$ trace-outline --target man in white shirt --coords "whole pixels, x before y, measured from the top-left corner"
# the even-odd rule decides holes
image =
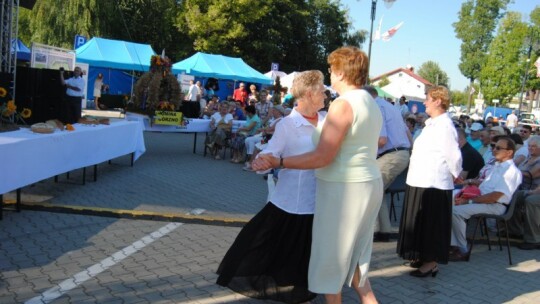
[[[66,94],[65,98],[66,102],[65,109],[62,110],[65,112],[64,117],[65,123],[77,123],[81,117],[82,111],[82,99],[84,95],[85,82],[82,76],[82,71],[80,67],[75,67],[73,74],[73,77],[69,78],[66,81],[64,78],[64,70],[62,67],[60,70],[60,80],[62,85],[66,87]]]
[[[470,253],[468,247],[466,237],[466,221],[472,216],[480,213],[501,215],[506,212],[507,207],[511,200],[512,196],[522,181],[522,176],[520,171],[515,165],[512,159],[515,149],[515,145],[511,138],[506,136],[502,136],[498,140],[493,150],[496,162],[491,171],[483,181],[478,185],[481,195],[471,199],[455,198],[455,205],[453,209],[452,225],[451,244],[455,249],[450,255],[449,261],[468,261]]]
[[[515,114],[515,110],[512,110],[511,114],[508,115],[506,119],[506,126],[509,128],[512,133],[515,127],[516,127],[518,122],[518,118]]]
[[[188,97],[187,99],[192,102],[194,102],[198,101],[198,98],[200,98],[200,94],[201,94],[198,87],[197,86],[192,79],[191,81],[190,79],[190,86],[188,92]]]

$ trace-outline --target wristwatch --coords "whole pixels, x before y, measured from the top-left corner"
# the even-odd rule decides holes
[[[284,169],[284,166],[283,161],[284,161],[283,157],[280,156],[279,169]]]

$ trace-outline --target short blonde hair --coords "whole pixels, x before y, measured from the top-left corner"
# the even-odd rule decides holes
[[[430,96],[435,100],[440,99],[441,101],[441,107],[445,110],[449,109],[450,101],[450,97],[449,92],[447,88],[443,86],[433,86],[428,89],[426,95]]]
[[[351,85],[361,86],[365,85],[367,81],[369,60],[366,54],[357,47],[345,46],[333,51],[328,57],[327,61],[333,71],[334,70],[339,71],[343,73],[345,82]]]
[[[323,84],[324,76],[322,72],[318,70],[309,70],[300,73],[296,75],[293,81],[291,91],[294,98],[299,99],[303,97],[308,91],[316,90],[320,88],[318,87]]]

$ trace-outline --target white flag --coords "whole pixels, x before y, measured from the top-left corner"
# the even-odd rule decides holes
[[[381,38],[381,31],[382,21],[384,16],[382,16],[379,23],[377,30],[375,32],[375,36],[373,37],[373,41],[378,40],[382,39]]]
[[[399,24],[391,28],[384,33],[382,35],[382,40],[385,41],[389,41],[397,31],[403,24],[405,22],[400,22]]]

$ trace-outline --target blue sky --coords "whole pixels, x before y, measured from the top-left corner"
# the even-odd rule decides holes
[[[451,90],[462,90],[468,85],[468,81],[459,70],[461,40],[456,38],[452,23],[457,21],[460,8],[463,1],[455,0],[396,0],[391,8],[386,8],[383,0],[378,0],[374,29],[374,33],[382,16],[383,18],[381,33],[403,21],[404,25],[400,28],[390,41],[374,41],[372,45],[372,59],[370,76],[374,77],[400,67],[404,67],[409,64],[418,69],[421,64],[429,60],[437,62],[443,71],[447,73],[450,79]],[[348,8],[350,17],[356,30],[364,29],[370,31],[370,20],[371,0],[341,0],[342,5]],[[534,0],[515,0],[508,6],[508,10],[521,12],[527,22],[529,14],[536,6],[540,5],[540,1]],[[368,48],[367,42],[363,48],[367,54]]]

